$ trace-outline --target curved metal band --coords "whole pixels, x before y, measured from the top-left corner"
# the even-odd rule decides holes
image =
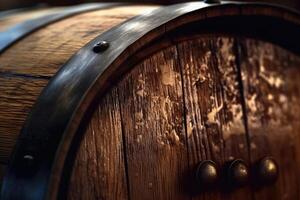
[[[5,11],[0,11],[0,21],[6,18],[7,17],[8,17],[17,13],[26,11],[33,10],[38,8],[43,7],[43,4],[41,5],[34,6],[32,7],[18,8]]]
[[[200,11],[204,11],[207,9],[215,9],[220,12],[223,8],[232,7],[238,10],[243,7],[252,6],[258,4],[249,4],[225,2],[218,4],[209,5],[201,2],[194,3],[186,3],[164,7],[134,18],[102,34],[90,42],[71,58],[59,71],[43,91],[38,99],[26,121],[16,146],[15,151],[4,180],[1,199],[6,200],[22,199],[25,200],[38,200],[46,197],[49,186],[55,178],[51,173],[57,171],[56,165],[64,165],[65,158],[59,156],[64,152],[68,151],[68,145],[64,146],[67,140],[72,140],[77,124],[80,124],[81,118],[85,112],[88,105],[94,97],[92,91],[98,91],[102,84],[110,81],[110,77],[114,72],[128,57],[141,49],[151,42],[165,34],[192,21],[192,16]],[[106,41],[110,43],[110,47],[105,51],[99,54],[94,53],[92,49],[99,41]],[[271,8],[283,13],[288,14],[298,19],[299,15],[289,12],[282,8],[270,6],[263,6],[263,8]],[[181,20],[184,16],[189,20]],[[223,16],[221,11],[218,16]],[[299,21],[295,26],[299,27]],[[207,16],[203,18],[208,18],[211,16]]]
[[[4,51],[10,46],[16,42],[23,38],[32,32],[33,32],[45,26],[63,19],[79,14],[90,11],[101,9],[105,9],[119,5],[122,5],[119,3],[95,3],[93,4],[84,4],[82,5],[69,7],[62,11],[57,12],[59,13],[50,14],[40,17],[29,20],[26,21],[16,25],[6,30],[7,31],[0,32],[0,54]]]

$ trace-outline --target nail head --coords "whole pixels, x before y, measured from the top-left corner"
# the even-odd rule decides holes
[[[237,160],[232,161],[229,167],[228,176],[230,183],[237,187],[245,186],[248,182],[249,178],[249,169],[247,165],[244,161],[240,159],[235,159]]]
[[[104,51],[108,49],[109,45],[110,44],[106,41],[102,41],[98,42],[93,48],[93,50],[95,53],[99,53]]]
[[[278,177],[279,171],[278,165],[274,159],[270,157],[265,157],[259,162],[258,167],[258,176],[261,182],[266,184],[269,183],[275,182]]]
[[[205,160],[207,161],[202,161],[198,166],[196,172],[196,176],[197,182],[203,186],[208,187],[210,187],[215,186],[219,179],[219,175],[216,163],[210,160]]]

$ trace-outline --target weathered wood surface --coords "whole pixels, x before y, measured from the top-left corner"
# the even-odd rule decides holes
[[[79,159],[77,159],[75,165],[76,167],[73,172],[77,176],[72,176],[71,182],[72,186],[69,191],[69,199],[128,199],[127,192],[125,167],[124,158],[124,150],[122,136],[122,130],[118,99],[116,98],[117,94],[116,90],[114,90],[108,94],[100,101],[101,107],[98,107],[93,116],[92,120],[89,125],[79,151]]]
[[[178,52],[183,70],[184,93],[186,112],[185,120],[186,120],[188,143],[189,152],[188,150],[190,168],[196,165],[203,160],[214,160],[220,167],[224,166],[226,162],[232,161],[234,159],[242,159],[248,161],[248,152],[246,134],[243,119],[242,102],[239,84],[239,79],[234,46],[234,38],[216,38],[211,39],[201,40],[186,42],[178,45]],[[244,189],[234,193],[226,195],[219,192],[213,192],[207,199],[251,199],[251,196],[243,195],[250,192],[249,189]],[[202,199],[202,197],[198,198],[193,199]]]
[[[186,42],[172,46],[151,56],[139,64],[116,85],[119,93],[114,95],[112,99],[120,99],[120,109],[116,108],[121,114],[125,160],[128,177],[129,199],[236,199],[240,198],[251,199],[251,195],[245,196],[246,192],[250,193],[249,188],[240,190],[232,194],[226,193],[219,188],[219,192],[200,195],[194,192],[193,171],[195,167],[201,160],[208,159],[215,160],[220,166],[229,161],[236,158],[248,159],[248,155],[245,129],[243,123],[243,119],[237,67],[235,61],[233,39],[229,38],[214,39],[206,38],[205,39]],[[84,152],[91,151],[97,151],[93,144],[86,141],[92,139],[88,128],[80,147],[76,160],[70,184],[69,199],[74,199],[74,190],[78,199],[82,198],[90,192],[86,187],[91,187],[87,184],[78,189],[78,184],[83,182],[75,178],[82,176],[80,169],[87,167],[87,162],[80,162],[84,158]],[[89,126],[90,128],[95,120],[100,124],[107,118],[94,114]],[[106,131],[99,126],[97,141],[101,139]],[[104,166],[107,161],[98,159],[98,163]],[[93,153],[89,159],[91,163],[97,154]],[[106,183],[114,185],[116,180],[112,179]],[[107,104],[100,103],[99,108],[107,107]]]
[[[247,110],[249,133],[251,140],[251,156],[253,163],[265,156],[273,156],[278,163],[280,168],[280,176],[278,182],[273,186],[262,189],[256,189],[255,196],[256,199],[299,199],[300,197],[300,139],[300,81],[300,58],[284,49],[275,46],[271,44],[248,39],[240,41],[241,66],[243,81],[243,85]]]
[[[0,138],[0,163],[5,164],[8,162],[8,156],[10,155],[11,151],[14,146],[27,114],[36,100],[36,98],[40,93],[41,89],[46,86],[48,80],[42,79],[35,79],[24,77],[12,77],[8,75],[0,75]]]
[[[171,47],[147,59],[140,64],[127,76],[122,80],[118,87],[119,87],[122,122],[124,126],[123,131],[126,147],[127,163],[130,199],[167,199],[188,199],[184,194],[183,173],[186,168],[187,170],[188,161],[186,145],[186,140],[184,128],[184,116],[181,80],[177,57],[176,49]]]
[[[119,141],[120,145],[124,144],[124,164],[127,171],[128,198],[133,199],[276,199],[299,199],[299,159],[300,155],[299,141],[299,107],[300,87],[297,81],[300,77],[299,65],[300,58],[292,53],[275,45],[252,39],[214,37],[183,42],[156,53],[134,67],[116,86],[118,93],[107,95],[115,101],[119,99],[119,106],[112,112],[120,112],[120,118],[122,126],[123,141]],[[222,166],[227,162],[237,158],[242,158],[253,168],[255,163],[264,156],[273,156],[278,162],[281,171],[279,181],[273,186],[259,188],[255,180],[252,186],[228,192],[221,188],[216,192],[199,194],[194,192],[194,187],[191,179],[191,173],[197,163],[206,159],[212,159]],[[80,169],[85,167],[87,162],[79,162],[84,158],[83,153],[87,151],[97,151],[93,145],[89,143],[90,133],[88,128],[77,156],[70,185],[69,199],[75,199],[73,193],[77,191],[77,198],[86,195],[86,187],[75,190],[76,186],[82,182],[74,178],[82,175]],[[101,119],[99,115],[94,115],[91,124],[97,119],[100,125],[105,118]],[[100,137],[106,132],[99,127],[97,131]],[[107,107],[107,104],[100,103],[98,108]],[[108,183],[114,185],[116,180],[112,179]],[[97,159],[103,166],[106,161]],[[91,162],[96,157],[89,157]],[[248,130],[244,129],[247,122]],[[242,113],[246,110],[247,116]],[[246,137],[250,139],[249,144]]]
[[[86,43],[108,29],[138,14],[154,9],[154,6],[123,6],[104,10],[95,11],[77,15],[55,23],[33,33],[15,44],[6,51],[0,55],[0,76],[1,80],[0,91],[0,148],[0,163],[7,163],[10,154],[15,143],[17,137],[32,105],[48,81],[69,58]]]

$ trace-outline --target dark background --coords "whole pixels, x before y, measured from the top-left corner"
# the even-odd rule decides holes
[[[100,0],[96,1],[88,0],[0,0],[0,11],[10,9],[26,7],[35,6],[41,3],[48,5],[58,6],[63,5],[72,5],[81,3],[94,2],[128,2],[147,3],[170,4],[172,4],[180,2],[186,2],[189,0],[125,0],[127,1],[121,0]],[[300,0],[255,0],[253,1],[260,2],[268,2],[280,4],[286,6],[288,6],[292,8],[300,10]],[[244,0],[239,0],[242,1],[246,1]]]

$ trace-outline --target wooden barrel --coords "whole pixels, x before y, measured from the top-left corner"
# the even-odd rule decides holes
[[[89,0],[75,0],[71,1],[65,0],[4,0],[0,2],[0,10],[10,9],[36,5],[37,4],[43,3],[45,4],[54,6],[71,5],[90,2],[129,2],[150,3],[154,3],[166,5],[171,4],[177,3],[186,2],[186,0],[138,0],[140,1],[134,0],[97,0],[99,1],[93,0],[95,1]],[[300,10],[300,2],[297,0],[283,0],[285,1],[279,0],[253,0],[250,2],[257,2],[274,3],[290,7],[296,9]],[[247,2],[246,0],[240,0],[242,1]],[[196,0],[190,0],[193,1],[198,1]]]
[[[300,15],[279,6],[253,3],[207,1],[163,6],[116,4],[95,4],[56,10],[22,22],[18,19],[16,23],[9,26],[5,19],[0,22],[0,138],[0,169],[4,175],[2,182],[1,199],[141,199],[276,199],[300,200],[300,82],[300,40]]]

